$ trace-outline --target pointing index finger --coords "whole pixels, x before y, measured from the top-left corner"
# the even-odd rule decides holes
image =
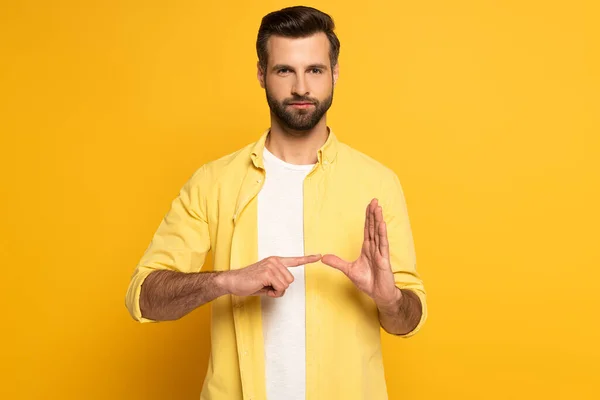
[[[280,257],[280,261],[287,267],[291,267],[298,266],[319,261],[322,257],[320,253],[315,255],[304,256],[296,257]]]

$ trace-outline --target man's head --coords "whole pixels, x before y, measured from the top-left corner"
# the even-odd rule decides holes
[[[323,117],[332,104],[334,86],[339,74],[338,58],[341,44],[334,32],[334,22],[330,16],[314,8],[302,6],[297,6],[283,9],[269,14],[264,17],[260,26],[256,45],[258,57],[258,78],[261,85],[265,90],[268,103],[271,111],[283,126],[293,130],[304,131],[312,129]],[[293,103],[308,103],[301,106]]]

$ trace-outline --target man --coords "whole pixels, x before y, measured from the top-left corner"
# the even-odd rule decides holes
[[[211,301],[211,356],[200,399],[346,399],[387,399],[380,342],[380,326],[389,333],[405,337],[414,335],[426,319],[425,290],[416,269],[413,240],[401,185],[395,173],[378,162],[340,142],[326,123],[326,112],[330,108],[339,71],[338,58],[340,45],[330,16],[310,7],[290,7],[264,16],[257,38],[258,78],[271,111],[271,125],[256,142],[199,168],[181,189],[132,276],[126,300],[131,315],[140,322],[174,320]],[[213,250],[214,272],[201,272],[208,250]]]

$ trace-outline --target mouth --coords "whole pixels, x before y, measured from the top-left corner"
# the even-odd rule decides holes
[[[300,109],[308,108],[314,105],[313,103],[303,102],[299,102],[301,103],[290,103],[289,105],[295,108],[302,108]]]

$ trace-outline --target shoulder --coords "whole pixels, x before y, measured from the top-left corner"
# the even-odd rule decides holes
[[[195,170],[189,180],[190,184],[194,186],[201,186],[205,188],[210,187],[220,180],[225,176],[242,173],[246,170],[250,159],[250,154],[254,143],[251,143],[235,151],[205,163]]]

